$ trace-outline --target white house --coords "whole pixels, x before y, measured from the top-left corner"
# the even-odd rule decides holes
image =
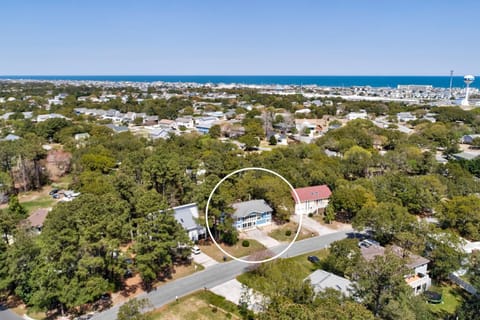
[[[195,126],[194,121],[192,117],[180,117],[175,120],[175,121],[178,128],[181,126],[183,126],[188,129],[193,129]]]
[[[401,258],[406,258],[406,266],[410,272],[405,277],[406,283],[413,289],[413,293],[416,295],[420,294],[427,290],[431,285],[431,279],[428,274],[428,266],[429,260],[423,257],[411,253],[400,247],[394,245],[391,248],[393,253]],[[362,256],[365,260],[370,261],[376,256],[385,254],[385,248],[381,246],[376,242],[367,239],[360,242],[359,244]]]
[[[174,216],[178,223],[180,223],[185,230],[188,234],[189,238],[193,241],[197,241],[200,239],[205,237],[206,231],[205,227],[200,225],[196,222],[199,217],[198,208],[196,203],[191,203],[185,205],[179,206],[172,208],[174,212]]]
[[[317,185],[319,186],[314,186],[294,189],[295,190],[299,198],[298,200],[292,191],[292,196],[296,202],[295,207],[295,214],[299,215],[302,214],[316,213],[320,210],[322,210],[327,207],[331,193],[331,191],[327,185]]]
[[[400,122],[404,122],[413,121],[417,119],[417,117],[410,112],[400,112],[395,116],[397,116],[397,120]]]
[[[360,110],[360,112],[351,112],[347,114],[347,120],[363,119],[367,119],[368,117],[368,116],[365,110]]]
[[[74,135],[74,138],[76,141],[88,139],[90,137],[89,133],[78,133]]]
[[[38,115],[36,119],[37,122],[41,122],[45,121],[49,119],[57,118],[61,118],[66,119],[66,117],[62,115],[54,113],[50,113],[52,114],[48,114]]]

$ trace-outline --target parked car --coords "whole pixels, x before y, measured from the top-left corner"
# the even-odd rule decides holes
[[[54,195],[58,193],[59,189],[55,188],[53,189],[49,192],[49,195],[53,196]]]
[[[196,255],[201,253],[201,251],[198,246],[197,247],[196,245],[192,247],[192,253]]]
[[[316,256],[309,256],[307,257],[308,261],[310,261],[312,263],[316,264],[320,263],[320,259]]]

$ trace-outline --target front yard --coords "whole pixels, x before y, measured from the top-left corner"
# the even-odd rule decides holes
[[[328,254],[328,249],[323,249],[316,251],[310,253],[290,258],[285,258],[295,263],[295,268],[294,269],[296,274],[299,274],[301,278],[305,278],[313,272],[321,267],[320,265],[316,265],[307,260],[307,256],[316,256],[322,261]],[[265,278],[259,276],[252,272],[244,273],[237,277],[238,281],[257,291],[261,292],[263,287],[267,285]],[[286,270],[286,275],[288,272],[292,272],[292,270]]]
[[[298,224],[292,221],[278,226],[268,233],[268,237],[269,236],[281,242],[291,242],[296,234],[298,228]],[[313,236],[317,236],[318,234],[310,231],[302,227],[296,241],[299,241]]]
[[[450,315],[453,315],[465,298],[466,293],[459,287],[455,285],[445,284],[433,286],[428,290],[437,292],[442,294],[442,303],[438,304],[434,304],[428,303],[428,306],[431,311],[443,319]]]
[[[219,244],[225,251],[229,253],[235,257],[239,258],[250,255],[255,252],[261,251],[267,249],[257,241],[252,239],[248,239],[250,245],[247,247],[242,247],[242,240],[239,240],[234,246],[230,246],[223,244]],[[208,244],[204,245],[198,245],[199,248],[206,254],[215,260],[219,262],[223,262],[224,253],[221,251],[219,249],[213,242],[209,242]],[[227,256],[227,261],[231,260],[231,258]]]
[[[216,295],[209,291],[197,291],[165,306],[150,313],[153,320],[165,320],[188,319],[211,320],[237,319],[241,319],[238,309],[236,305],[228,301],[223,297]]]

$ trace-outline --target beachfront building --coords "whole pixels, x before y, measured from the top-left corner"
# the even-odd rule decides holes
[[[236,229],[240,231],[248,230],[269,225],[272,223],[272,215],[273,209],[262,199],[257,200],[252,200],[233,204],[232,206],[235,210],[232,216],[234,220],[233,224]]]

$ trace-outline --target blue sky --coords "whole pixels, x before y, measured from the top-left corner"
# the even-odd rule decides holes
[[[297,1],[243,0],[151,0],[95,0],[5,0],[0,3],[0,75],[62,75],[123,74],[186,75],[202,74],[233,75],[422,75],[448,75],[450,69],[455,70],[455,74],[480,74],[480,44],[478,40],[480,1],[404,0],[400,1],[378,0]]]

